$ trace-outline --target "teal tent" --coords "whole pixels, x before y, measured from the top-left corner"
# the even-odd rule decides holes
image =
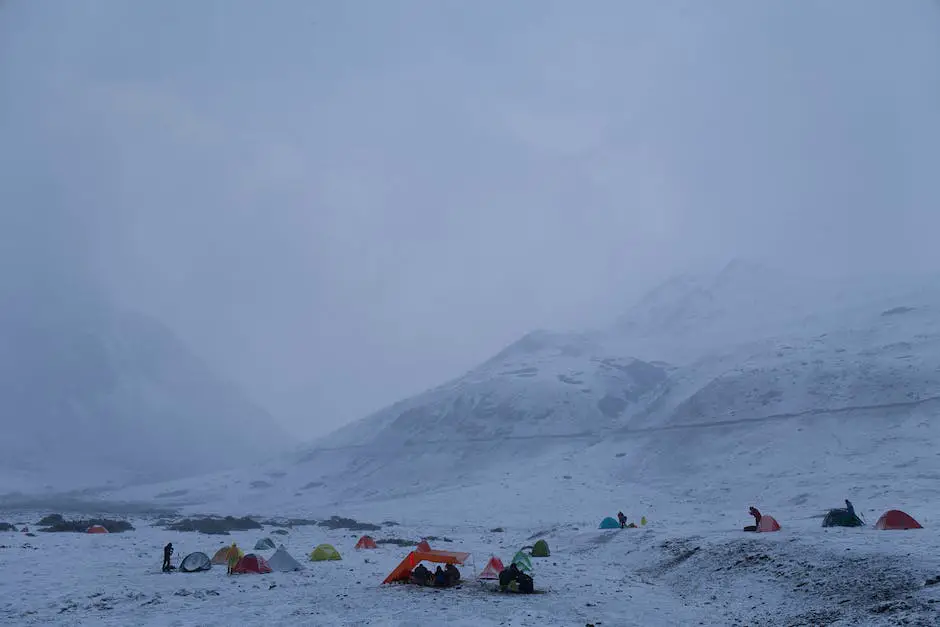
[[[518,551],[514,556],[511,563],[515,563],[518,570],[528,573],[532,573],[532,566],[530,558],[522,551]]]
[[[843,508],[837,508],[829,511],[824,518],[822,527],[861,527],[865,524],[855,513]]]
[[[610,517],[606,517],[599,525],[599,529],[619,529],[620,525],[614,518]]]

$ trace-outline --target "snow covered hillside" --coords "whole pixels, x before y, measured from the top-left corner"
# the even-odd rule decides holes
[[[116,310],[100,302],[83,303],[71,298],[69,311],[21,299],[16,307],[6,307],[0,317],[0,427],[4,436],[0,440],[0,491],[32,490],[47,483],[56,490],[135,481],[152,481],[202,473],[230,466],[235,458],[248,454],[254,459],[273,452],[280,435],[268,415],[232,386],[218,379],[168,330],[150,318]]]
[[[445,510],[474,521],[487,514],[479,505],[493,499],[547,522],[556,515],[551,504],[562,502],[596,512],[626,497],[665,510],[676,500],[700,515],[711,507],[737,511],[748,502],[769,502],[795,516],[818,512],[848,495],[888,505],[929,498],[938,456],[933,450],[940,439],[940,423],[934,419],[940,405],[940,360],[938,356],[940,290],[894,288],[877,292],[847,290],[827,302],[825,294],[813,313],[763,319],[762,338],[742,322],[742,340],[688,351],[695,358],[673,365],[629,358],[630,330],[585,334],[532,333],[465,376],[382,411],[282,460],[225,474],[110,494],[110,498],[144,500],[201,511],[232,512],[363,513],[405,502],[414,513],[434,516]],[[751,302],[726,286],[732,305],[722,304],[719,291],[707,297],[710,324],[732,331],[736,320],[758,319],[766,306],[763,298]],[[662,306],[698,317],[678,304],[695,300],[680,289]],[[652,325],[645,340],[660,338],[665,347],[672,327]],[[773,276],[742,282],[745,291],[760,283],[776,295]],[[680,316],[674,335],[681,339],[688,317]],[[908,482],[891,482],[897,473],[912,479]]]

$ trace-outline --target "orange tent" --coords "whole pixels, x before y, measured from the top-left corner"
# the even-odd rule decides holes
[[[483,571],[478,575],[478,579],[485,580],[495,580],[499,578],[499,574],[505,567],[499,558],[492,556]]]
[[[899,510],[889,510],[880,517],[875,526],[878,530],[898,530],[919,529],[923,527],[908,514]]]
[[[107,529],[100,525],[93,525],[87,529],[87,533],[94,534],[102,534],[109,533]]]
[[[779,531],[781,528],[780,524],[772,516],[764,515],[761,518],[756,530],[758,532],[770,532]]]
[[[365,535],[360,538],[355,547],[355,549],[359,550],[364,549],[377,549],[377,545],[373,538],[367,535]]]
[[[420,562],[425,561],[434,563],[453,564],[462,564],[469,558],[470,554],[463,552],[456,552],[435,550],[421,551],[416,550],[408,554],[403,560],[390,574],[382,583],[386,584],[398,581],[408,581],[412,571]]]
[[[426,539],[422,539],[417,545],[415,550],[421,552],[428,552],[432,550]]]

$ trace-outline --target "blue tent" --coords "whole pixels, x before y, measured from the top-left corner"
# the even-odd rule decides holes
[[[610,517],[606,517],[600,524],[599,529],[620,529],[620,524],[614,518]]]

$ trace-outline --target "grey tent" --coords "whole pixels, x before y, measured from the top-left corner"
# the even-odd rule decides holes
[[[262,538],[254,545],[254,550],[258,551],[269,550],[275,550],[276,546],[273,541],[269,538]]]
[[[208,571],[212,565],[210,558],[205,553],[199,552],[194,552],[186,556],[182,561],[179,568],[181,572],[187,572],[185,573]]]
[[[267,561],[272,570],[278,572],[287,572],[303,570],[304,567],[288,553],[284,545],[280,545],[277,550]]]

